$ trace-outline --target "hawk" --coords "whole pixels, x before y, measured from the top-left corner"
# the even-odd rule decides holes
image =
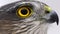
[[[59,21],[57,13],[53,10],[46,4],[42,2],[33,0],[22,0],[20,1],[11,3],[4,6],[0,7],[0,34],[47,34],[47,32],[49,24],[51,24],[55,22],[57,23],[57,26]]]

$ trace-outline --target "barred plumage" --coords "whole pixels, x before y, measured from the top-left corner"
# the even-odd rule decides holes
[[[51,23],[57,22],[58,25],[58,16],[55,11],[55,12],[51,10],[49,8],[51,8],[47,5],[46,4],[39,1],[23,1],[23,0],[6,5],[0,8],[0,34],[47,34],[48,26]],[[25,18],[21,18],[21,16],[19,15],[20,17],[17,16],[16,14],[17,9],[20,8],[22,6],[31,8],[33,13],[31,14],[31,16]],[[46,6],[46,7],[45,6]],[[46,9],[47,8],[47,9]],[[49,9],[49,10],[48,9]]]

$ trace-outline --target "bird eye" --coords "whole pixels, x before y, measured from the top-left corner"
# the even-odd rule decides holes
[[[22,8],[18,8],[16,13],[19,17],[24,18],[29,17],[31,15],[32,11],[32,9],[27,7],[20,7]]]
[[[44,6],[46,14],[47,12],[48,14],[51,10],[52,9],[48,6]]]

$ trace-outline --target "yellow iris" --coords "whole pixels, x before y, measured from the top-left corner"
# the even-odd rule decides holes
[[[32,11],[32,9],[30,8],[24,7],[20,7],[22,8],[18,8],[16,13],[19,17],[24,18],[25,18],[31,15]]]

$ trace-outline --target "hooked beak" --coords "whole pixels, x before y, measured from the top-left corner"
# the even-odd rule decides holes
[[[54,11],[52,11],[50,17],[49,22],[53,22],[52,23],[56,22],[58,26],[59,22],[59,19],[57,13]]]

